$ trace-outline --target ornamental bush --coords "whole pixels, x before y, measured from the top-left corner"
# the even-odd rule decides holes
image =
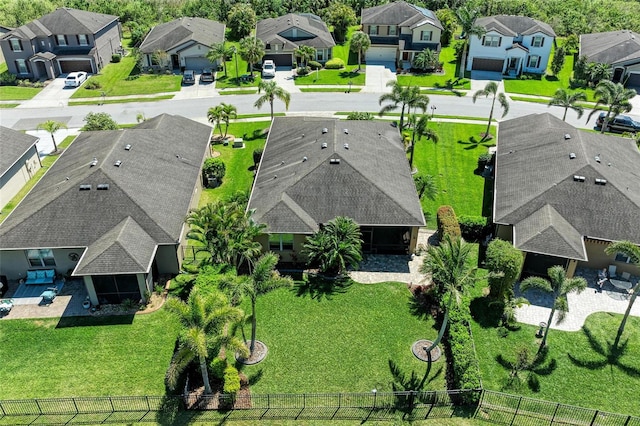
[[[226,359],[221,358],[216,356],[210,363],[209,368],[212,376],[219,380],[223,380],[224,378],[225,371],[228,365]]]
[[[449,235],[453,240],[461,236],[461,230],[459,225],[458,220],[452,207],[450,206],[441,206],[437,212],[437,233],[440,240],[442,240],[445,235]]]
[[[112,59],[110,60],[114,63],[119,63],[121,60],[121,55],[119,54],[112,54]]]
[[[226,167],[224,163],[221,159],[217,158],[207,158],[204,163],[203,169],[203,173],[205,177],[210,178],[216,180],[217,184],[221,184],[226,172]]]
[[[239,391],[241,387],[239,374],[237,369],[232,365],[228,365],[224,371],[224,380],[223,393],[228,394],[235,395]]]
[[[297,68],[296,72],[298,76],[304,76],[309,74],[310,70],[308,67],[301,67]]]
[[[462,237],[468,242],[479,242],[486,236],[489,229],[486,217],[476,216],[470,216],[460,215],[458,219]]]
[[[312,69],[310,70],[314,70],[321,69],[322,67],[322,66],[319,62],[315,61],[309,61],[307,65]]]
[[[344,61],[340,58],[332,58],[325,63],[325,69],[341,69],[345,67],[345,65]]]

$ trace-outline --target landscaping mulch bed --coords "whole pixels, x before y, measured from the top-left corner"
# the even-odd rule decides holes
[[[256,340],[255,343],[254,350],[250,357],[246,358],[241,357],[236,354],[236,360],[241,363],[247,365],[251,365],[256,364],[262,361],[266,357],[268,350],[267,346],[263,342]],[[250,341],[245,342],[248,348],[250,345]]]
[[[240,373],[240,379],[241,387],[232,405],[228,405],[230,400],[222,391],[222,382],[211,383],[214,391],[213,395],[204,395],[204,385],[189,391],[185,399],[185,404],[187,409],[207,410],[230,409],[248,409],[252,407],[251,400],[251,395],[248,378],[242,373]]]

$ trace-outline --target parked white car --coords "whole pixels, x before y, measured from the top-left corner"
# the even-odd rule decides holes
[[[82,72],[75,72],[69,73],[65,80],[65,87],[79,87],[87,78],[87,74],[88,73],[80,71]]]
[[[273,60],[265,60],[262,66],[262,77],[275,77],[276,71],[276,69],[275,64]]]

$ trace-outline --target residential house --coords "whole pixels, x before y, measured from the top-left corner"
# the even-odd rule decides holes
[[[11,31],[13,29],[11,28],[0,25],[0,39],[7,33]],[[5,62],[5,61],[1,48],[0,51],[0,63]]]
[[[59,8],[52,12],[13,30],[0,37],[0,45],[10,73],[22,79],[52,79],[61,74],[77,71],[85,71],[89,73],[96,73],[111,61],[112,55],[121,51],[121,28],[117,16],[103,14],[68,8]]]
[[[127,299],[137,301],[145,297],[145,291],[153,291],[153,283],[159,274],[174,274],[179,273],[186,230],[185,219],[190,209],[197,206],[202,183],[201,170],[205,157],[209,154],[210,127],[182,117],[163,114],[125,130],[84,132],[79,135],[23,200],[8,216],[0,226],[0,275],[5,275],[11,280],[24,279],[28,270],[54,268],[58,274],[82,278],[93,304],[117,303]]]
[[[584,34],[580,36],[580,46],[579,55],[586,57],[589,62],[602,63],[609,64],[612,68],[612,82],[623,82],[627,87],[636,87],[640,88],[640,34],[627,30],[588,34]]]
[[[36,145],[38,138],[6,127],[0,126],[0,164],[0,208],[6,205],[23,187],[41,167],[41,164]]]
[[[474,24],[485,29],[486,33],[482,37],[472,36],[469,42],[469,52],[466,64],[466,70],[493,71],[515,76],[524,72],[529,73],[544,74],[550,57],[552,46],[556,35],[553,29],[546,23],[524,16],[498,15],[478,18]]]
[[[265,53],[264,60],[273,60],[277,66],[290,66],[296,61],[295,50],[301,46],[309,46],[315,49],[315,55],[310,59],[322,63],[332,58],[332,52],[335,42],[325,23],[316,15],[309,13],[290,13],[276,18],[268,18],[258,21],[256,28],[256,37],[265,43]]]
[[[303,258],[300,254],[305,238],[337,216],[346,216],[355,220],[360,226],[363,236],[363,251],[367,253],[412,253],[415,249],[419,227],[425,226],[425,220],[409,167],[402,138],[397,128],[386,122],[368,121],[343,121],[335,119],[302,117],[276,117],[272,123],[249,201],[248,210],[254,210],[253,220],[267,225],[266,234],[259,239],[264,249],[278,253],[283,261],[288,262]]]
[[[443,28],[435,13],[430,10],[401,1],[397,1],[386,4],[369,8],[363,8],[361,17],[362,31],[369,35],[371,42],[370,48],[366,51],[365,58],[368,64],[376,62],[391,62],[395,64],[400,63],[403,68],[410,68],[414,56],[425,49],[429,49],[439,52],[440,48],[440,39]]]
[[[225,37],[225,25],[219,22],[197,17],[185,17],[155,26],[147,35],[138,49],[143,56],[143,62],[146,67],[158,66],[175,69],[179,68],[200,71],[205,68],[217,67],[217,63],[213,64],[206,56],[214,44],[224,43]]]
[[[605,255],[604,250],[611,241],[628,240],[640,246],[640,189],[638,174],[640,152],[634,142],[630,139],[579,130],[550,114],[545,113],[522,117],[501,122],[498,135],[499,142],[495,162],[495,182],[493,220],[497,227],[497,236],[512,243],[525,253],[524,274],[545,274],[549,266],[558,265],[565,267],[571,277],[577,266],[601,269],[615,264],[618,273],[628,272],[638,276],[640,272],[624,255]]]

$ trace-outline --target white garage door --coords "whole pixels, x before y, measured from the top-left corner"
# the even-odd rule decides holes
[[[378,47],[370,47],[366,52],[366,62],[395,62],[397,49],[396,48]]]
[[[186,69],[193,70],[199,73],[205,68],[212,68],[213,66],[211,62],[205,57],[186,57],[185,60]]]

